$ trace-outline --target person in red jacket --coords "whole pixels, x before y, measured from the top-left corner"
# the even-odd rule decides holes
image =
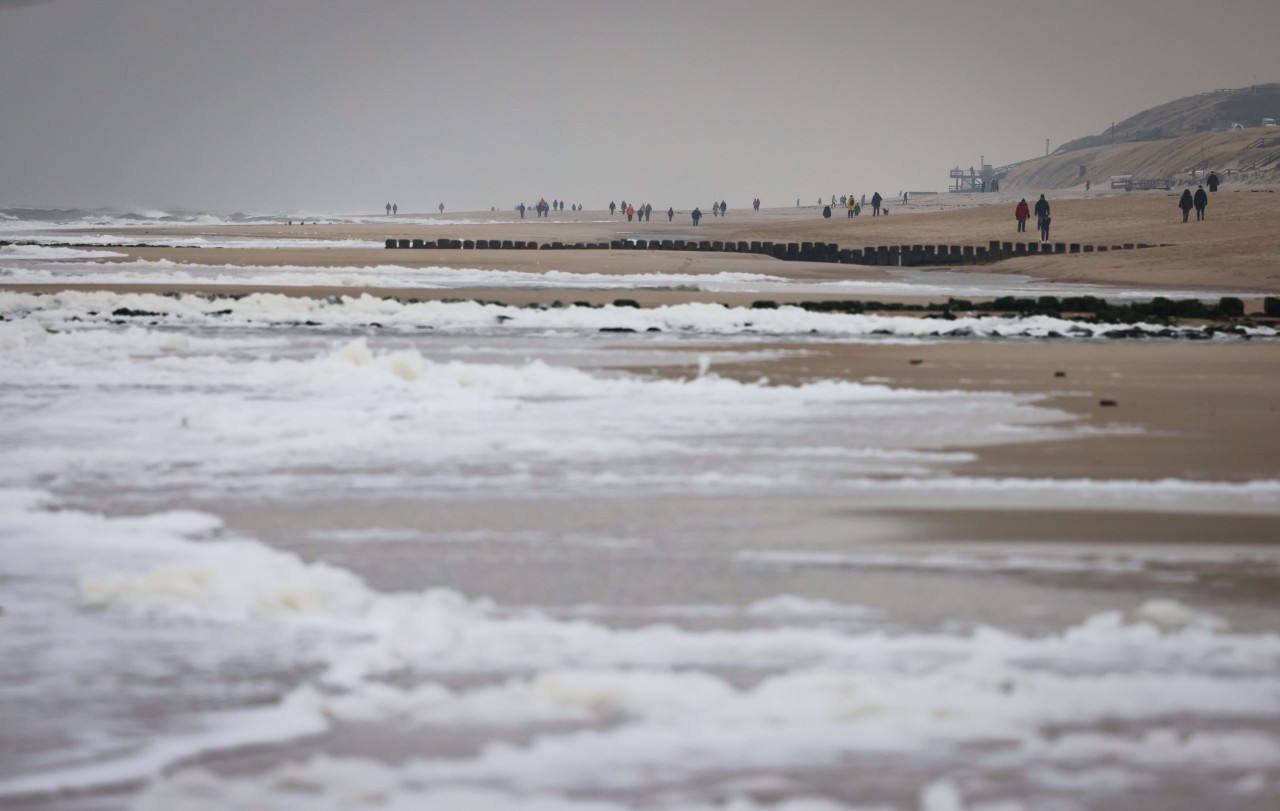
[[[1030,215],[1030,209],[1024,197],[1017,206],[1015,212],[1015,217],[1017,221],[1017,228],[1018,232],[1026,232],[1026,223]]]

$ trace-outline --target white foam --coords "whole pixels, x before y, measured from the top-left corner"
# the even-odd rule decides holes
[[[0,370],[17,387],[10,397],[40,399],[41,409],[20,409],[4,433],[12,438],[0,451],[0,480],[19,486],[39,476],[62,476],[66,482],[110,480],[143,488],[160,471],[171,487],[232,488],[314,487],[324,484],[316,469],[333,470],[333,487],[350,488],[354,476],[377,470],[387,486],[454,489],[507,481],[521,489],[565,484],[593,492],[625,482],[648,488],[764,486],[861,475],[920,475],[973,458],[969,454],[924,450],[955,429],[967,444],[1009,441],[1000,425],[1036,426],[1025,438],[1072,431],[1063,413],[1033,407],[1011,395],[913,391],[850,382],[820,381],[795,387],[746,384],[709,375],[683,380],[595,374],[535,361],[518,365],[428,360],[415,350],[378,351],[361,337],[309,358],[242,359],[234,342],[165,331],[72,329],[51,334],[33,318],[0,323]],[[525,476],[531,465],[554,465],[535,480]],[[995,424],[983,430],[967,412],[977,412]],[[833,443],[849,450],[832,454]]]
[[[212,715],[194,721],[205,728],[195,732],[166,736],[143,746],[134,754],[52,772],[36,774],[0,782],[0,798],[48,795],[94,788],[126,787],[158,778],[167,768],[200,755],[248,747],[258,744],[273,744],[314,735],[324,731],[327,725],[313,713],[300,713],[286,708],[273,707]]]
[[[769,309],[731,308],[716,304],[695,303],[646,308],[605,306],[535,309],[462,302],[402,302],[368,296],[319,299],[255,293],[239,299],[208,299],[197,296],[76,292],[42,295],[0,292],[0,313],[29,316],[47,323],[75,318],[92,321],[109,319],[111,312],[122,307],[154,313],[159,320],[188,325],[314,323],[326,326],[366,326],[375,322],[385,328],[415,329],[428,328],[441,332],[544,333],[559,331],[597,332],[603,328],[715,335],[796,335],[841,338],[880,336],[915,337],[1045,337],[1051,334],[1066,337],[1090,338],[1106,334],[1117,325],[1076,322],[1044,316],[969,316],[946,321],[904,316],[857,315],[813,312],[791,306]],[[1125,326],[1154,334],[1168,328],[1162,324],[1138,324]],[[1249,335],[1274,336],[1276,331],[1268,327],[1245,328]]]
[[[38,245],[7,245],[0,247],[0,263],[7,261],[27,261],[31,260],[50,261],[83,260],[124,257],[128,254],[111,251],[99,250],[89,250]]]
[[[585,787],[621,791],[678,786],[712,775],[831,767],[854,755],[1001,743],[994,769],[1015,761],[1028,768],[1073,763],[1075,752],[1095,752],[1099,758],[1141,750],[1127,761],[1134,769],[1188,764],[1195,769],[1280,768],[1280,742],[1239,730],[1223,730],[1219,739],[1126,748],[1109,737],[1044,742],[1046,728],[1159,723],[1172,715],[1240,723],[1280,717],[1280,635],[1234,633],[1216,616],[1170,600],[1146,602],[1130,612],[1103,612],[1059,632],[1029,637],[983,626],[967,634],[932,632],[903,633],[803,625],[695,631],[664,625],[616,629],[581,620],[563,621],[531,608],[514,612],[443,589],[409,593],[377,593],[348,571],[271,549],[250,539],[218,536],[216,519],[189,513],[114,519],[50,507],[48,496],[25,491],[0,494],[0,542],[99,550],[97,570],[81,577],[82,600],[105,611],[277,627],[311,640],[300,655],[327,668],[322,683],[300,686],[277,708],[244,718],[222,716],[229,729],[158,741],[139,755],[99,766],[35,775],[0,788],[10,794],[133,780],[179,758],[278,734],[311,734],[334,722],[520,727],[551,722],[574,725],[569,731],[541,734],[525,746],[493,743],[474,757],[414,762],[386,770],[388,801],[413,795],[419,787],[458,786],[557,796]],[[745,612],[801,620],[845,608],[785,597],[752,604]],[[323,791],[345,791],[362,782],[363,765],[350,774],[337,767],[313,774]],[[496,683],[448,689],[430,674],[504,673]],[[240,788],[275,803],[283,786],[270,776]],[[112,571],[113,549],[146,552],[144,565]],[[719,667],[762,676],[741,686],[713,672]],[[185,790],[182,776],[156,791]],[[379,680],[394,673],[403,687]]]

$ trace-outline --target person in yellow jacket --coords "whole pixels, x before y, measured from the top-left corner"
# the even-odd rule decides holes
[[[847,198],[846,206],[847,208],[847,218],[851,218],[854,216],[855,196],[851,194]]]

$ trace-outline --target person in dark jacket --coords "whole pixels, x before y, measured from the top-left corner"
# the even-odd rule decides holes
[[[1217,190],[1220,183],[1220,179],[1215,172],[1211,172],[1206,180],[1207,187],[1210,193],[1216,193]]]
[[[1205,212],[1208,202],[1208,197],[1203,186],[1199,186],[1193,198],[1198,221],[1204,220],[1206,216]]]
[[[1030,209],[1024,197],[1017,206],[1015,210],[1015,216],[1017,223],[1017,228],[1018,232],[1026,232],[1026,222],[1030,216]]]
[[[1042,194],[1034,207],[1034,213],[1038,219],[1042,217],[1050,215],[1050,205],[1044,195]]]
[[[675,213],[673,207],[669,207],[667,214],[668,214],[669,222],[673,220],[674,214]]]
[[[1049,238],[1049,226],[1051,221],[1050,210],[1050,205],[1043,193],[1035,205],[1034,209],[1041,235],[1041,241],[1047,242]]]
[[[828,205],[823,208],[822,212],[822,216],[828,220],[831,216],[831,207]]]
[[[1185,189],[1179,200],[1178,205],[1182,212],[1183,222],[1188,222],[1189,214],[1193,206],[1193,198],[1189,189]]]
[[[615,203],[612,200],[609,205],[610,215],[614,216],[616,209]]]
[[[875,192],[872,197],[871,201],[873,212],[873,216],[879,216],[882,200],[883,199],[879,193]]]
[[[698,225],[701,218],[702,218],[702,214],[699,208],[695,207],[695,209],[691,212],[692,222],[694,226]]]

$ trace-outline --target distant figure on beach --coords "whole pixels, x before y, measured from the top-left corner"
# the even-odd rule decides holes
[[[616,211],[616,205],[612,200],[609,205],[610,215],[613,217]]]
[[[1189,214],[1194,205],[1192,193],[1189,189],[1184,189],[1178,203],[1178,206],[1182,212],[1183,222],[1186,223],[1189,219]]]
[[[1090,180],[1086,180],[1086,184],[1085,186],[1086,192],[1090,191],[1091,186],[1091,182]]]
[[[386,207],[386,215],[390,217],[392,210],[392,204],[387,202]]]
[[[727,204],[723,199],[720,203],[720,213],[721,217],[726,216],[727,210]]]
[[[445,208],[442,202],[438,206],[440,214],[441,212],[442,214]]]
[[[651,218],[652,208],[651,204],[645,203],[645,221],[648,222]]]
[[[669,222],[673,220],[674,214],[675,213],[673,207],[669,207],[667,214],[668,214]]]
[[[828,220],[832,214],[832,210],[830,205],[823,207],[822,216]]]
[[[856,204],[853,195],[849,195],[846,199],[845,205],[847,209],[847,218],[852,218],[854,215],[854,209]]]
[[[1023,234],[1026,230],[1026,223],[1030,216],[1030,209],[1024,197],[1017,206],[1015,210],[1015,218],[1017,222],[1017,231]]]
[[[879,193],[875,191],[871,199],[873,213],[873,217],[880,215],[881,206],[883,199]]]
[[[758,197],[753,200],[753,206],[754,210],[759,211],[761,203]]]
[[[628,222],[632,222],[635,212],[634,206],[628,205],[625,212]]]
[[[1038,221],[1042,243],[1049,241],[1051,218],[1047,213],[1044,216],[1040,217]]]
[[[711,207],[713,212],[713,217],[719,217],[719,211],[718,204],[713,202]]]
[[[1211,172],[1207,178],[1206,181],[1207,186],[1210,193],[1216,193],[1217,190],[1220,183],[1220,179],[1215,172]]]
[[[1197,214],[1197,221],[1206,219],[1206,210],[1208,202],[1208,197],[1203,187],[1199,185],[1194,197],[1194,204]]]
[[[796,205],[796,207],[800,207],[800,200],[801,199],[797,198]]]
[[[860,216],[862,210],[860,204],[855,203],[853,209],[853,213],[855,217]]]
[[[695,207],[695,209],[691,213],[692,222],[694,226],[698,225],[700,220],[702,217],[702,213],[699,208]]]
[[[518,205],[518,210],[520,214],[521,219],[525,219],[526,205],[522,202]]]
[[[902,202],[904,205],[908,203],[909,191],[902,191]]]
[[[860,204],[864,206],[866,205],[866,196],[864,192],[861,196],[860,200]]]

